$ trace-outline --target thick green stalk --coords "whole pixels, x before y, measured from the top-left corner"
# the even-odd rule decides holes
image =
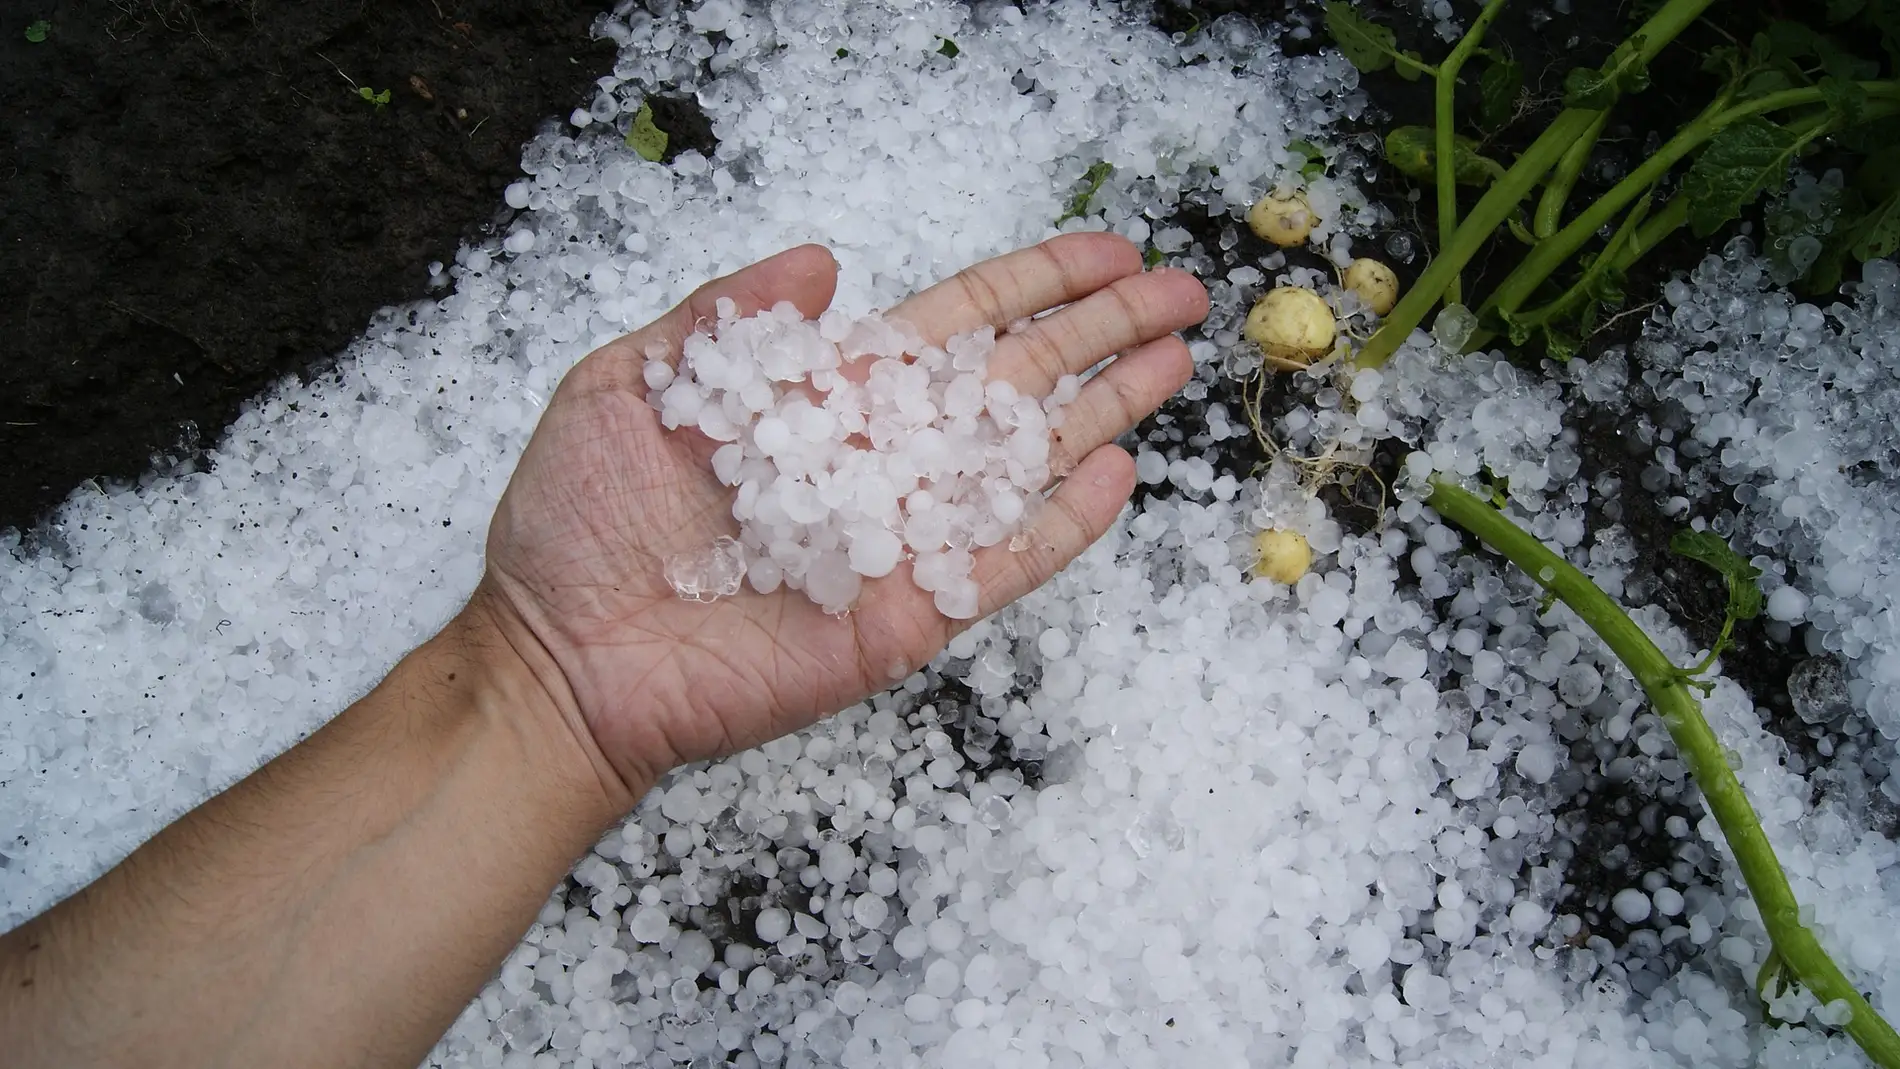
[[[1687,223],[1689,202],[1683,196],[1675,196],[1661,209],[1653,213],[1639,228],[1619,257],[1617,263],[1618,268],[1626,270],[1645,255],[1656,248],[1663,240]]]
[[[1452,281],[1556,161],[1564,149],[1587,128],[1597,112],[1581,110],[1564,111],[1520,157],[1516,164],[1487,190],[1449,243],[1444,244],[1415,284],[1403,296],[1355,360],[1360,367],[1379,367],[1393,354],[1448,289]]]
[[[1454,103],[1459,73],[1466,62],[1477,50],[1491,23],[1507,0],[1489,0],[1479,16],[1433,75],[1435,84],[1435,156],[1440,248],[1449,245],[1457,229],[1458,215]],[[1446,291],[1446,300],[1455,303],[1460,300],[1461,281],[1455,272]]]
[[[1687,223],[1688,200],[1678,195],[1642,221],[1619,247],[1605,250],[1604,259],[1593,265],[1592,274],[1600,266],[1626,271],[1645,255],[1656,248],[1663,240]],[[1467,343],[1468,351],[1481,351],[1495,339],[1495,333],[1480,328]],[[1588,282],[1587,277],[1552,305],[1565,305]],[[1527,313],[1518,318],[1522,321],[1540,313]]]
[[[1646,218],[1650,202],[1646,197],[1638,203],[1598,258],[1563,295],[1542,307],[1517,316],[1514,322],[1530,326],[1543,325],[1566,315],[1588,300],[1592,286],[1613,268],[1621,269],[1620,258]]]
[[[1355,362],[1362,367],[1379,367],[1395,352],[1439,300],[1462,269],[1564,153],[1596,120],[1602,109],[1571,108],[1561,113],[1500,180],[1493,183],[1449,242],[1443,246],[1417,282],[1407,292],[1359,354]],[[1667,0],[1663,7],[1630,38],[1636,63],[1647,63],[1716,0]]]
[[[1550,275],[1570,259],[1622,210],[1653,187],[1676,164],[1739,120],[1776,111],[1821,104],[1826,100],[1820,88],[1808,87],[1778,92],[1720,110],[1708,111],[1686,126],[1643,163],[1551,238],[1540,242],[1494,292],[1480,312],[1514,313]],[[1894,100],[1900,100],[1900,83],[1861,83],[1872,98],[1886,98],[1886,107],[1869,104],[1868,119],[1895,111]],[[1831,129],[1831,119],[1820,118],[1795,129],[1798,136],[1809,140]]]
[[[1846,1029],[1872,1061],[1886,1069],[1900,1069],[1900,1036],[1864,999],[1801,920],[1794,894],[1754,811],[1688,685],[1689,674],[1676,667],[1616,603],[1581,572],[1490,505],[1453,484],[1435,477],[1427,503],[1446,519],[1462,527],[1521,568],[1582,618],[1632,673],[1663,720],[1724,835],[1756,903],[1776,955],[1810,992],[1824,1004],[1844,1000],[1852,1009]]]
[[[1607,123],[1609,111],[1598,112],[1596,120],[1582,136],[1566,150],[1553,170],[1534,215],[1533,234],[1538,241],[1552,236],[1560,228],[1563,209]]]

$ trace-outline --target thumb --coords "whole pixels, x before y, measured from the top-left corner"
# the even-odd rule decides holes
[[[703,323],[717,320],[717,302],[724,297],[735,301],[739,316],[753,315],[785,300],[793,303],[806,318],[815,318],[828,308],[836,292],[838,265],[830,252],[819,244],[806,244],[783,251],[731,274],[707,282],[655,322],[612,344],[609,348],[624,348],[644,362],[647,347],[656,341],[664,345],[671,358],[676,357],[683,341]]]

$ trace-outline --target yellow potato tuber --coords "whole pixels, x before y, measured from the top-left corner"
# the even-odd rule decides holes
[[[1311,289],[1284,287],[1270,291],[1259,300],[1247,317],[1243,330],[1245,337],[1261,347],[1273,367],[1280,370],[1299,370],[1330,353],[1337,337],[1337,322],[1327,302]]]
[[[1284,196],[1270,192],[1254,205],[1248,215],[1248,222],[1255,235],[1280,247],[1303,245],[1318,221],[1304,194],[1297,192]]]
[[[1352,261],[1344,275],[1344,286],[1357,294],[1364,305],[1378,316],[1386,316],[1396,304],[1399,293],[1399,283],[1395,272],[1383,262],[1368,258],[1359,258]]]
[[[1267,578],[1286,585],[1293,585],[1310,569],[1313,554],[1307,539],[1297,532],[1283,529],[1271,529],[1260,532],[1255,539],[1254,546],[1256,555],[1251,574],[1258,578]]]

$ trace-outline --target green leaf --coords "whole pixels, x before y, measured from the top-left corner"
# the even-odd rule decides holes
[[[1856,173],[1853,187],[1862,190],[1875,200],[1900,191],[1900,143],[1889,142],[1881,147],[1873,148],[1866,153],[1866,158]]]
[[[1057,218],[1055,225],[1059,226],[1071,218],[1081,218],[1088,213],[1089,204],[1113,171],[1112,166],[1103,161],[1097,161],[1088,168],[1082,179],[1083,187],[1071,198],[1063,214]]]
[[[1564,103],[1566,107],[1599,110],[1606,109],[1614,103],[1617,95],[1614,83],[1604,77],[1600,71],[1578,68],[1567,73],[1564,83]]]
[[[1795,280],[1798,287],[1806,295],[1829,295],[1837,291],[1843,278],[1845,265],[1853,239],[1853,222],[1867,214],[1867,199],[1860,190],[1851,185],[1839,192],[1830,208],[1837,218],[1832,230],[1824,239],[1821,253],[1805,273]],[[1785,250],[1777,250],[1778,241],[1770,244],[1770,258],[1779,265],[1786,259]],[[1776,233],[1777,217],[1771,212],[1766,221],[1771,235]]]
[[[1507,335],[1513,347],[1522,347],[1532,338],[1538,329],[1537,325],[1526,321],[1517,313],[1500,309],[1497,313],[1505,326]]]
[[[1763,596],[1756,581],[1762,572],[1730,547],[1726,539],[1712,531],[1683,530],[1671,538],[1670,547],[1672,552],[1707,565],[1723,575],[1728,589],[1727,617],[1732,621],[1750,620],[1758,616],[1763,608]]]
[[[1736,102],[1745,102],[1796,87],[1795,81],[1782,69],[1767,69],[1757,71],[1747,77],[1736,94]]]
[[[960,50],[954,41],[948,38],[942,38],[940,47],[937,49],[938,53],[948,58],[954,59],[960,54]]]
[[[1303,177],[1310,181],[1322,176],[1326,170],[1327,164],[1324,150],[1311,142],[1303,140],[1296,140],[1288,143],[1287,150],[1298,161],[1295,168]]]
[[[651,104],[643,103],[628,131],[625,141],[641,158],[653,162],[660,162],[664,157],[670,136],[655,125]]]
[[[1704,54],[1701,70],[1706,73],[1719,74],[1737,71],[1742,63],[1740,49],[1733,45],[1720,45],[1710,49]]]
[[[1404,50],[1395,57],[1395,70],[1399,77],[1409,82],[1415,82],[1423,75],[1432,72],[1432,68],[1424,62],[1421,54],[1414,50]]]
[[[1607,109],[1623,94],[1640,92],[1649,86],[1649,76],[1647,66],[1640,54],[1642,38],[1638,35],[1624,42],[1598,70],[1574,69],[1565,77],[1565,107],[1593,110]]]
[[[1165,254],[1158,248],[1154,247],[1150,247],[1144,255],[1144,265],[1149,268],[1159,265],[1165,258]]]
[[[1827,0],[1827,12],[1826,17],[1828,22],[1835,24],[1845,21],[1859,14],[1865,6],[1866,0]]]
[[[1856,259],[1862,261],[1890,257],[1900,250],[1900,192],[1890,195],[1853,226],[1854,241],[1849,250]]]
[[[1348,0],[1327,0],[1325,15],[1326,29],[1338,48],[1356,68],[1365,73],[1380,71],[1392,65],[1396,57],[1396,35],[1391,29],[1375,24],[1358,13]]]
[[[1385,138],[1385,154],[1388,161],[1404,175],[1424,183],[1436,185],[1436,136],[1432,128],[1421,126],[1407,126],[1394,129]],[[1479,143],[1473,139],[1460,136],[1455,139],[1454,180],[1459,185],[1486,186],[1504,170],[1500,164],[1478,152]]]
[[[1843,125],[1851,125],[1858,122],[1865,111],[1868,95],[1859,82],[1836,76],[1829,75],[1818,84],[1830,111],[1836,116]]]
[[[1882,48],[1887,52],[1890,62],[1900,66],[1900,3],[1895,0],[1868,0],[1866,6],[1867,20],[1879,34]]]
[[[1560,329],[1554,325],[1548,325],[1543,328],[1546,345],[1546,355],[1560,363],[1567,363],[1582,350],[1584,340],[1581,335]]]
[[[1479,125],[1488,130],[1495,130],[1507,123],[1515,113],[1518,98],[1523,87],[1523,70],[1521,64],[1512,59],[1500,59],[1488,65],[1480,78],[1481,105],[1479,111]]]
[[[30,24],[25,28],[24,35],[26,40],[31,43],[42,43],[47,39],[51,26],[50,20],[40,19]]]
[[[1774,58],[1793,61],[1812,60],[1818,62],[1823,72],[1834,77],[1852,80],[1875,78],[1879,72],[1879,65],[1855,55],[1831,35],[1817,31],[1802,23],[1784,19],[1770,23],[1765,32]]]
[[[1697,158],[1683,182],[1681,195],[1688,197],[1690,226],[1697,237],[1708,237],[1737,216],[1767,189],[1780,187],[1785,181],[1789,165],[1800,143],[1788,130],[1759,117],[1748,117],[1725,128],[1712,139]]]
[[[849,51],[842,47],[836,50],[835,57],[837,59],[843,59],[849,57]]]
[[[1593,271],[1585,288],[1589,296],[1596,302],[1618,308],[1627,301],[1627,282],[1625,270],[1606,264],[1599,270]]]

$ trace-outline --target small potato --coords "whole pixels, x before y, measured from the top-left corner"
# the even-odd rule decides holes
[[[1260,532],[1254,542],[1256,557],[1251,570],[1254,577],[1270,579],[1289,586],[1297,582],[1311,567],[1313,554],[1307,539],[1298,532],[1282,529],[1271,529]]]
[[[1361,301],[1376,315],[1383,316],[1388,314],[1396,304],[1399,293],[1399,283],[1395,272],[1383,262],[1368,258],[1359,258],[1352,261],[1345,272],[1343,280],[1345,287],[1357,293]]]
[[[1280,247],[1298,246],[1305,242],[1318,221],[1303,193],[1295,192],[1285,197],[1271,191],[1254,205],[1248,215],[1248,222],[1255,235]]]
[[[1309,288],[1283,287],[1267,292],[1249,313],[1243,329],[1245,337],[1262,348],[1270,365],[1279,370],[1298,370],[1331,353],[1337,336],[1337,322],[1327,302]]]

